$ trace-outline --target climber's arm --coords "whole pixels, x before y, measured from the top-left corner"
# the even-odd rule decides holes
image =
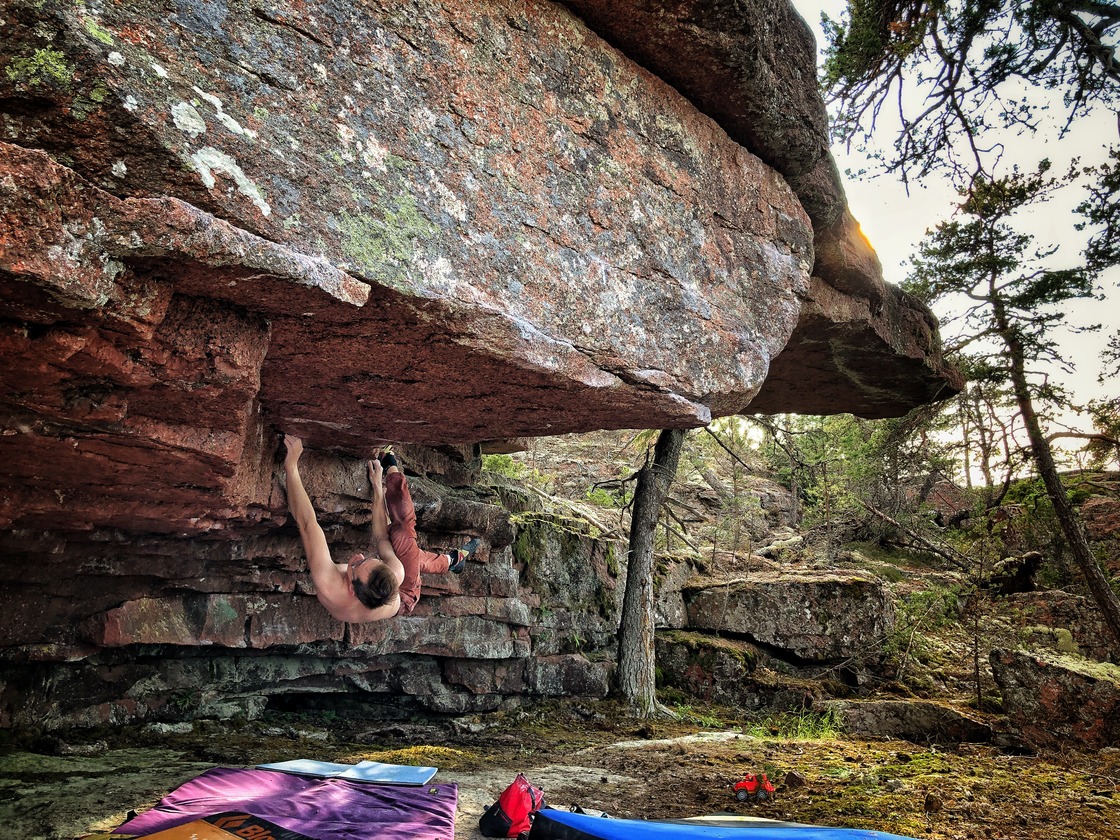
[[[314,510],[299,473],[298,462],[303,450],[302,440],[292,435],[285,435],[284,440],[287,450],[285,461],[286,484],[289,509],[299,529],[312,579],[319,599],[329,611],[334,605],[345,603],[349,594],[344,577],[339,572],[332,560],[324,533],[318,523]]]
[[[383,482],[383,465],[376,459],[368,462],[369,478],[372,486],[371,505],[371,519],[372,537],[380,559],[393,570],[399,581],[403,581],[405,572],[403,565],[395,553],[389,534],[389,520]]]

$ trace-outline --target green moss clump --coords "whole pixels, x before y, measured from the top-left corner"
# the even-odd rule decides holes
[[[415,251],[416,240],[430,237],[437,229],[419,211],[413,198],[408,195],[398,196],[396,209],[386,208],[381,219],[364,214],[352,214],[342,211],[337,218],[337,226],[343,238],[341,244],[344,253],[373,277],[391,287],[400,287],[399,272],[402,267],[408,266]]]
[[[612,591],[604,586],[599,586],[596,591],[596,606],[599,615],[609,621],[613,620],[617,607]]]
[[[1063,628],[1050,627],[1045,625],[1034,625],[1025,627],[1023,632],[1027,638],[1033,637],[1042,637],[1045,642],[1054,644],[1058,653],[1080,656],[1081,650],[1070,630]]]
[[[870,570],[881,579],[889,583],[897,583],[903,580],[905,576],[903,572],[896,567],[888,565],[883,565]]]
[[[522,479],[528,470],[525,465],[508,454],[483,454],[482,459],[482,470],[491,473],[513,479]]]
[[[63,53],[54,49],[46,48],[35,51],[31,56],[22,56],[14,58],[6,69],[7,77],[13,82],[36,86],[43,85],[69,88],[74,72],[67,63]]]
[[[98,41],[108,46],[113,46],[115,42],[113,35],[98,23],[96,19],[87,16],[83,18],[83,25],[86,31],[94,38]]]
[[[80,120],[84,120],[92,113],[100,108],[110,93],[109,88],[101,82],[97,82],[89,92],[75,96],[71,109],[75,117]]]
[[[611,576],[617,578],[621,571],[618,554],[613,543],[607,543],[604,557],[607,570]]]
[[[520,565],[529,566],[533,557],[537,555],[543,547],[537,529],[532,526],[520,528],[512,548],[513,557]]]
[[[1055,653],[1039,653],[1038,658],[1055,666],[1060,667],[1093,679],[1109,681],[1120,687],[1120,667],[1110,663],[1094,661],[1073,655],[1063,655]]]
[[[1054,633],[1058,649],[1064,653],[1075,654],[1080,653],[1080,648],[1074,639],[1071,632],[1065,628],[1054,628]]]

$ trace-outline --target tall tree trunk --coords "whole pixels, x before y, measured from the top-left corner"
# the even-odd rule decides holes
[[[962,428],[964,471],[965,483],[966,489],[972,490],[971,468],[969,422],[968,408],[965,400],[962,395],[958,405]]]
[[[1025,354],[1021,343],[997,304],[996,308],[997,320],[1001,334],[1008,347],[1011,364],[1010,371],[1016,398],[1032,448],[1033,457],[1045,486],[1060,526],[1074,558],[1088,585],[1089,589],[1101,612],[1106,627],[1114,640],[1114,651],[1120,652],[1120,602],[1092,551],[1082,524],[1069,499],[1055,464],[1050,446],[1043,432],[1031,398],[1025,371]]]
[[[651,717],[659,711],[655,693],[654,620],[654,593],[653,566],[655,533],[660,509],[675,477],[685,431],[677,429],[662,430],[654,449],[654,458],[639,470],[634,497],[629,542],[626,582],[619,635],[619,654],[616,678],[619,691],[637,717]]]

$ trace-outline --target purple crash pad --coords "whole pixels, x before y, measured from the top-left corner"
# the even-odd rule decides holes
[[[151,809],[116,829],[123,834],[143,835],[166,829],[212,814],[234,810],[242,810],[318,840],[453,840],[458,787],[455,783],[407,787],[309,777],[257,769],[215,768],[180,786]]]

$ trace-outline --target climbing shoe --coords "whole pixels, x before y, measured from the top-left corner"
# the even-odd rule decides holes
[[[450,554],[450,559],[449,572],[456,574],[461,574],[466,565],[467,560],[474,555],[480,544],[479,538],[474,538],[459,549],[453,550]]]

